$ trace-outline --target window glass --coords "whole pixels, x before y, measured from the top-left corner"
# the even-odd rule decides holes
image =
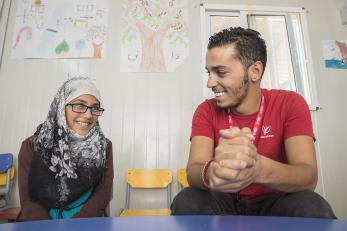
[[[240,26],[240,17],[234,16],[225,16],[215,15],[211,15],[210,20],[211,29],[210,27],[211,35],[212,35],[226,28]]]
[[[292,63],[287,30],[285,16],[271,16],[253,15],[249,17],[251,24],[252,29],[260,32],[262,37],[266,41],[267,49],[267,66],[264,73],[262,81],[262,87],[270,89],[280,89],[291,90],[296,91],[295,82]]]

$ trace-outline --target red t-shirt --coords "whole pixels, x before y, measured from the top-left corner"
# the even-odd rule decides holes
[[[303,135],[309,136],[314,138],[309,108],[303,97],[295,92],[282,90],[270,90],[262,89],[262,93],[264,97],[265,105],[265,110],[261,126],[260,137],[257,146],[258,153],[272,159],[283,163],[287,163],[284,145],[284,140],[292,136]],[[198,136],[204,136],[209,137],[214,140],[214,146],[218,146],[219,136],[219,130],[229,128],[228,119],[228,110],[217,107],[215,99],[209,99],[200,104],[194,114],[192,125],[192,130],[191,137]],[[269,196],[275,194],[276,192],[260,184],[252,184],[239,192],[242,198],[250,199]],[[233,120],[235,125],[241,128],[248,127],[252,130],[258,112],[250,115],[232,115]]]

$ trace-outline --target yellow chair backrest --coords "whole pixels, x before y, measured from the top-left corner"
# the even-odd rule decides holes
[[[186,169],[184,168],[180,168],[182,169],[178,169],[177,172],[177,179],[181,187],[185,188],[189,186],[189,184],[187,180],[187,176]]]
[[[169,169],[129,169],[126,176],[127,186],[125,206],[120,215],[121,216],[169,216],[171,213],[170,207],[171,201],[171,190],[172,174]],[[166,195],[167,206],[166,208],[154,209],[144,209],[130,208],[130,199],[131,195],[130,191],[131,191],[130,187],[137,189],[162,189],[166,188],[167,196]]]
[[[172,181],[172,175],[170,170],[168,169],[129,169],[127,173],[127,182],[134,188],[164,188],[168,186]]]
[[[0,186],[2,186],[6,185],[6,183],[7,173],[5,172],[6,173],[1,173],[0,176]],[[15,169],[13,165],[11,168],[11,174],[10,179],[13,180],[15,171]]]

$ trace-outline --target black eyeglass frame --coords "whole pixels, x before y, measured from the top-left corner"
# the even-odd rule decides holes
[[[97,116],[101,116],[105,110],[104,108],[99,107],[99,108],[96,112],[95,109],[97,107],[93,106],[88,106],[82,103],[72,103],[70,104],[66,104],[66,106],[71,106],[71,108],[73,112],[82,114],[87,112],[88,109],[90,109],[91,114]],[[85,111],[84,112],[80,111],[76,111],[76,106],[81,106],[82,104],[85,108]],[[94,114],[97,113],[99,114]],[[94,108],[94,112],[93,110]]]

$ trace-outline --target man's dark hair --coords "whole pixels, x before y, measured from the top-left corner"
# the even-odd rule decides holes
[[[232,28],[225,29],[215,34],[209,38],[208,49],[211,49],[217,47],[226,46],[231,44],[235,44],[235,51],[237,52],[236,56],[242,63],[246,71],[251,64],[259,60],[263,65],[263,73],[266,65],[267,58],[267,54],[265,41],[260,37],[260,33],[254,30],[237,27],[236,28],[230,27]]]

